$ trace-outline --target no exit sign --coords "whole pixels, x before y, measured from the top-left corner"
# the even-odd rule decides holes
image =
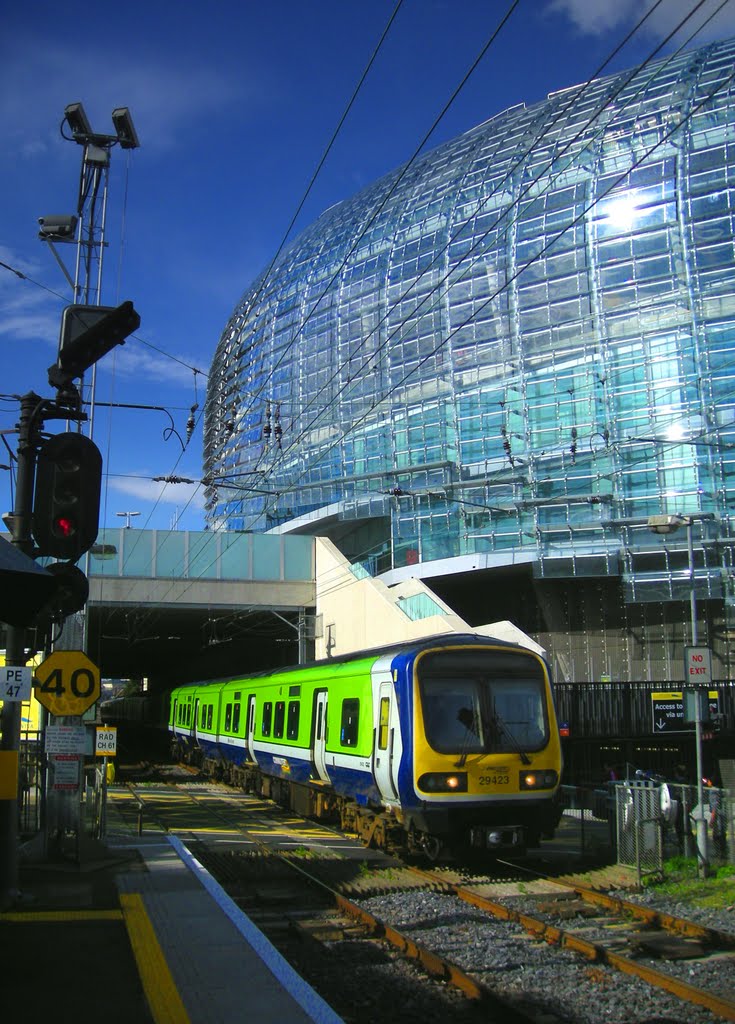
[[[709,687],[712,678],[711,663],[711,653],[709,647],[685,647],[685,686],[704,686]]]

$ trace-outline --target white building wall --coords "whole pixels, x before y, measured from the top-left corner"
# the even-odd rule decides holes
[[[316,613],[321,618],[322,630],[315,643],[315,655],[317,659],[440,634],[457,633],[476,633],[522,644],[541,654],[546,653],[524,633],[508,621],[472,627],[445,604],[420,579],[411,579],[389,588],[382,581],[369,578],[358,579],[351,570],[349,563],[331,541],[317,537],[315,554],[316,572]],[[424,595],[440,608],[438,614],[413,620],[398,605],[398,599]]]

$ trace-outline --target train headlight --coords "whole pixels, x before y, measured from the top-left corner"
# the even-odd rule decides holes
[[[541,770],[539,771],[527,771],[520,774],[519,786],[521,790],[530,790],[549,789],[555,787],[558,781],[558,773],[553,770]]]
[[[468,784],[466,772],[455,772],[449,773],[433,772],[431,773],[426,773],[419,778],[418,783],[418,788],[426,792],[467,792]]]

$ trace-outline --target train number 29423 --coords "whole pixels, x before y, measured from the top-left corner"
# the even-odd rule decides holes
[[[497,785],[509,785],[509,776],[502,774],[495,774],[493,775],[483,775],[479,777],[479,784],[482,786]]]

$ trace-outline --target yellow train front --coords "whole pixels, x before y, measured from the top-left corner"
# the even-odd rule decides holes
[[[402,819],[413,844],[436,856],[444,849],[482,849],[495,853],[512,850],[518,853],[553,835],[561,813],[557,797],[562,767],[560,741],[546,661],[527,649],[472,637],[449,639],[393,659],[392,668],[404,736],[412,735],[412,757],[403,759],[396,781]]]

